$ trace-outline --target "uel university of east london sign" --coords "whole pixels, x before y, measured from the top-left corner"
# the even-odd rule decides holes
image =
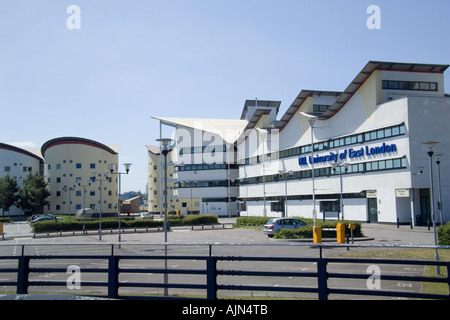
[[[315,164],[330,162],[338,162],[338,160],[346,160],[348,156],[349,159],[358,158],[366,156],[381,155],[388,154],[388,153],[397,152],[397,148],[396,144],[386,145],[384,142],[381,146],[368,148],[368,146],[362,147],[358,149],[352,148],[345,149],[343,152],[339,152],[335,153],[331,152],[326,155],[318,155],[314,156],[314,160],[311,156],[305,157],[299,157],[298,161],[300,166],[302,166],[314,163]]]

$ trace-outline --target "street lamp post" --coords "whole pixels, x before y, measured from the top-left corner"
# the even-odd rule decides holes
[[[126,163],[124,164],[125,170],[125,172],[118,172],[120,171],[114,172],[117,166],[114,164],[109,164],[109,169],[111,174],[115,174],[118,175],[118,221],[119,225],[118,236],[118,241],[120,244],[121,240],[121,205],[120,207],[121,202],[120,198],[121,188],[121,175],[124,174],[128,174],[130,170],[130,168],[132,164],[130,163]]]
[[[434,203],[433,177],[433,171],[432,158],[434,153],[433,149],[436,144],[439,142],[435,142],[431,141],[429,142],[424,142],[423,144],[427,146],[428,149],[427,153],[429,157],[430,177],[430,208],[433,224],[434,237],[435,251],[435,261],[439,261],[439,258],[437,246],[436,220],[435,214]],[[440,267],[436,265],[436,274],[440,276]]]
[[[438,173],[438,207],[440,218],[440,223],[441,227],[443,225],[442,214],[442,199],[441,188],[440,169],[440,165],[443,154],[437,154],[436,156],[435,154]]]
[[[96,182],[97,180],[100,181],[100,199],[99,218],[99,240],[102,240],[102,181],[107,181],[109,177],[107,172],[104,175],[105,179],[103,178],[97,178],[97,172],[93,172],[92,175],[92,183]]]
[[[340,206],[341,220],[344,220],[344,215],[343,196],[343,188],[342,171],[342,167],[346,168],[345,169],[345,172],[347,172],[349,165],[348,163],[341,163],[339,164],[334,162],[332,166],[335,174],[337,168],[339,167],[340,185]]]
[[[314,129],[315,118],[309,118],[308,121],[310,125],[311,131],[311,157],[312,177],[312,191],[313,211],[313,215],[314,227],[316,227],[316,217],[317,213],[316,212],[315,193],[315,186],[314,157],[314,147],[313,138],[314,132],[313,127]]]
[[[78,183],[78,186],[83,187],[83,234],[85,234],[86,233],[85,224],[86,206],[85,201],[86,190],[86,187],[91,185],[90,181],[87,186],[86,184],[82,185],[81,183]]]
[[[165,255],[167,258],[167,189],[167,156],[170,151],[169,145],[172,140],[173,139],[164,138],[163,138],[155,140],[158,141],[162,146],[162,153],[164,157],[164,191],[165,189],[164,196],[165,200],[164,211],[164,229],[165,249]],[[168,290],[167,286],[168,282],[168,275],[166,271],[164,274],[164,295],[168,297]],[[165,259],[165,270],[167,270],[167,259]]]
[[[77,185],[69,186],[65,185],[63,188],[64,193],[65,192],[68,192],[68,200],[69,198],[68,207],[68,215],[70,219],[71,213],[70,207],[71,203],[71,191],[74,191],[76,186]]]

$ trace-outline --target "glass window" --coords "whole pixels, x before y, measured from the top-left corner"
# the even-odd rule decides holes
[[[80,163],[76,163],[76,169],[81,169],[82,168],[82,164]]]
[[[406,168],[407,167],[407,163],[406,158],[402,158],[401,160],[402,164],[401,164],[403,168]]]
[[[430,83],[425,82],[421,82],[420,85],[420,90],[422,90],[429,91],[430,89]]]
[[[378,139],[384,138],[384,130],[382,129],[377,131],[377,135]]]
[[[396,136],[400,134],[400,130],[399,126],[395,126],[397,127],[393,127],[392,130],[392,135],[395,136]]]
[[[430,83],[430,91],[437,91],[437,83]]]
[[[396,89],[400,88],[398,86],[398,82],[396,81],[389,81],[388,85],[389,87],[389,89]]]
[[[376,162],[372,162],[372,170],[378,170],[378,162],[374,161]]]
[[[386,160],[386,169],[392,169],[393,167],[393,161],[391,160]]]
[[[391,137],[392,135],[392,128],[387,128],[383,131],[385,131],[384,133],[385,137]]]

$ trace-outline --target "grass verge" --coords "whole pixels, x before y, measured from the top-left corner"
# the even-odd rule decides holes
[[[397,249],[393,250],[364,252],[355,252],[345,253],[338,256],[345,258],[361,258],[384,259],[414,260],[427,261],[434,261],[435,257],[434,256],[435,252],[434,249]],[[438,294],[449,295],[449,286],[444,283],[422,282],[422,293],[433,294]],[[440,275],[436,275],[436,268],[433,266],[425,266],[424,276],[429,277],[435,277],[446,278],[448,271],[446,267],[440,267]],[[440,261],[450,261],[450,250],[438,250]]]

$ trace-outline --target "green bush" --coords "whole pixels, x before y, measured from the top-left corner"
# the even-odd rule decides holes
[[[309,225],[303,228],[291,230],[280,230],[275,233],[274,238],[277,239],[308,239],[313,238],[313,227],[314,223],[312,219],[306,219],[300,218],[305,222],[309,224]],[[328,221],[316,220],[316,226],[319,226],[323,228],[336,228],[337,223],[344,223],[345,227],[345,233],[351,235],[351,230],[347,227],[351,223],[355,225],[355,230],[353,230],[353,237],[363,237],[361,229],[361,223],[357,222],[349,221],[341,221],[343,220],[335,221]],[[322,230],[322,238],[336,238],[336,231],[326,231]]]
[[[441,227],[438,228],[438,245],[450,245],[450,222],[447,223]]]
[[[42,221],[32,224],[32,229],[34,233],[68,231],[79,231],[83,230],[83,219],[73,219],[65,219],[56,222],[52,220]],[[171,226],[194,225],[209,224],[217,223],[218,219],[216,215],[188,215],[190,216],[172,217],[167,218]],[[164,222],[160,220],[158,221],[147,219],[121,218],[121,228],[153,228],[162,227]],[[104,218],[102,221],[102,229],[118,229],[118,218]],[[99,219],[85,219],[85,230],[97,230],[99,227]]]
[[[309,219],[300,217],[293,217],[301,220],[308,224],[308,226],[303,228],[292,230],[285,229],[277,231],[274,236],[275,239],[298,239],[313,238],[313,232],[312,227],[314,223],[313,219]],[[337,223],[345,223],[346,233],[351,234],[351,232],[348,228],[349,223],[353,223],[356,227],[353,233],[354,237],[362,237],[363,235],[361,231],[361,223],[358,222],[337,220],[335,221],[328,221],[316,220],[316,226],[320,226],[323,228],[336,228]],[[258,226],[262,228],[271,218],[269,217],[239,217],[236,222],[235,227],[240,228],[238,227]],[[322,231],[322,238],[336,238],[336,231]]]
[[[268,217],[239,217],[236,222],[235,227],[258,226],[262,227],[272,218]]]

